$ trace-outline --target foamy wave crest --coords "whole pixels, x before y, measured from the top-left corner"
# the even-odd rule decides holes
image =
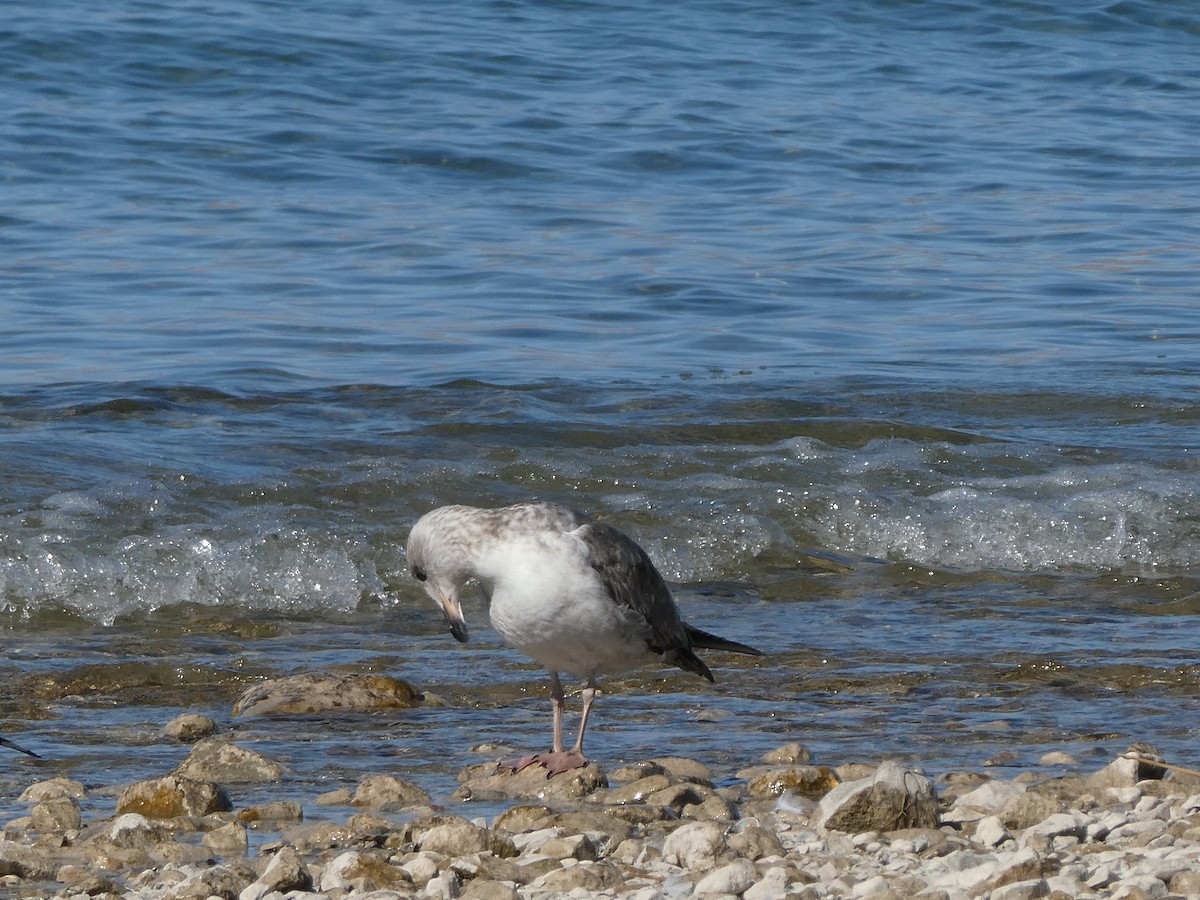
[[[45,533],[22,542],[7,536],[0,562],[0,595],[8,612],[26,613],[45,608],[69,611],[107,625],[124,615],[185,603],[295,612],[354,609],[364,593],[382,588],[369,552],[354,540],[339,541],[325,533],[291,529],[247,535],[217,537],[195,528],[174,528],[158,535],[122,537],[107,547],[73,542],[63,534]]]
[[[1200,547],[1200,503],[1195,472],[1123,463],[1089,465],[1057,459],[1053,469],[1035,471],[1048,461],[1037,454],[1008,454],[1008,460],[996,460],[997,448],[876,447],[868,447],[845,460],[837,483],[811,493],[804,505],[811,529],[822,543],[844,552],[907,561],[936,569],[1029,571],[1048,570],[1160,572],[1194,570]],[[1002,478],[993,474],[998,468],[1011,472]],[[974,457],[977,466],[963,464]]]

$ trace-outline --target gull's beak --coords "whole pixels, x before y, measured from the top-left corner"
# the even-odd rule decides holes
[[[469,636],[467,624],[463,615],[460,602],[456,596],[439,598],[439,602],[454,638],[461,643],[467,643]]]

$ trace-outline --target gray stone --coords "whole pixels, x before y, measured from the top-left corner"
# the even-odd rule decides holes
[[[78,799],[85,797],[86,792],[83,784],[75,780],[60,776],[32,784],[23,791],[19,798],[19,802],[26,803],[34,803],[46,800],[67,797]]]
[[[36,804],[31,811],[32,829],[41,832],[61,832],[80,828],[82,823],[81,811],[78,802],[71,796],[61,796],[44,800]]]
[[[873,776],[839,785],[822,798],[816,823],[818,827],[854,833],[870,831],[890,831],[903,827],[938,827],[937,798],[932,781],[922,774],[889,761],[880,765]]]
[[[313,886],[313,878],[308,868],[296,850],[290,846],[284,845],[271,857],[258,880],[270,890],[285,893],[292,891],[309,891]]]
[[[175,774],[191,779],[214,781],[222,783],[261,783],[278,781],[283,773],[283,766],[254,750],[242,747],[222,738],[206,738],[195,744],[189,754],[177,768]]]

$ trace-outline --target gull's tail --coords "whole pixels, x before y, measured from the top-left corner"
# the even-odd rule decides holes
[[[663,657],[665,661],[680,668],[701,676],[711,682],[716,681],[707,665],[694,653],[692,649],[707,649],[761,656],[762,652],[746,645],[719,637],[684,623],[684,628],[691,643],[691,647],[681,648],[674,648],[664,653]]]
[[[40,755],[33,752],[7,739],[0,737],[0,746],[5,746],[37,759],[43,759]]]

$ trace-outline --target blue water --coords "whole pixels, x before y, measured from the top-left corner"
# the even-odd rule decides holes
[[[287,758],[303,786],[345,779],[346,742],[383,740],[390,723],[333,723],[329,747],[229,720],[228,709],[248,678],[335,665],[399,673],[452,702],[408,722],[424,736],[393,753],[440,786],[480,735],[542,740],[541,677],[479,628],[474,648],[457,648],[405,572],[402,541],[415,517],[440,502],[499,504],[541,495],[606,517],[645,543],[697,623],[769,651],[762,668],[722,658],[716,692],[649,670],[618,682],[596,728],[611,762],[675,743],[723,767],[789,739],[810,741],[822,762],[893,754],[938,769],[971,766],[1006,748],[1031,767],[1051,747],[1102,760],[1136,738],[1158,743],[1182,765],[1195,747],[1200,545],[1200,305],[1194,288],[1200,242],[1200,15],[1174,3],[688,3],[212,3],[5,4],[0,34],[0,597],[9,658],[0,710],[11,731],[50,756],[45,771],[86,771],[101,786],[171,767],[179,751],[155,736],[177,709],[198,709]],[[49,676],[86,664],[107,673],[87,689],[46,687]]]

